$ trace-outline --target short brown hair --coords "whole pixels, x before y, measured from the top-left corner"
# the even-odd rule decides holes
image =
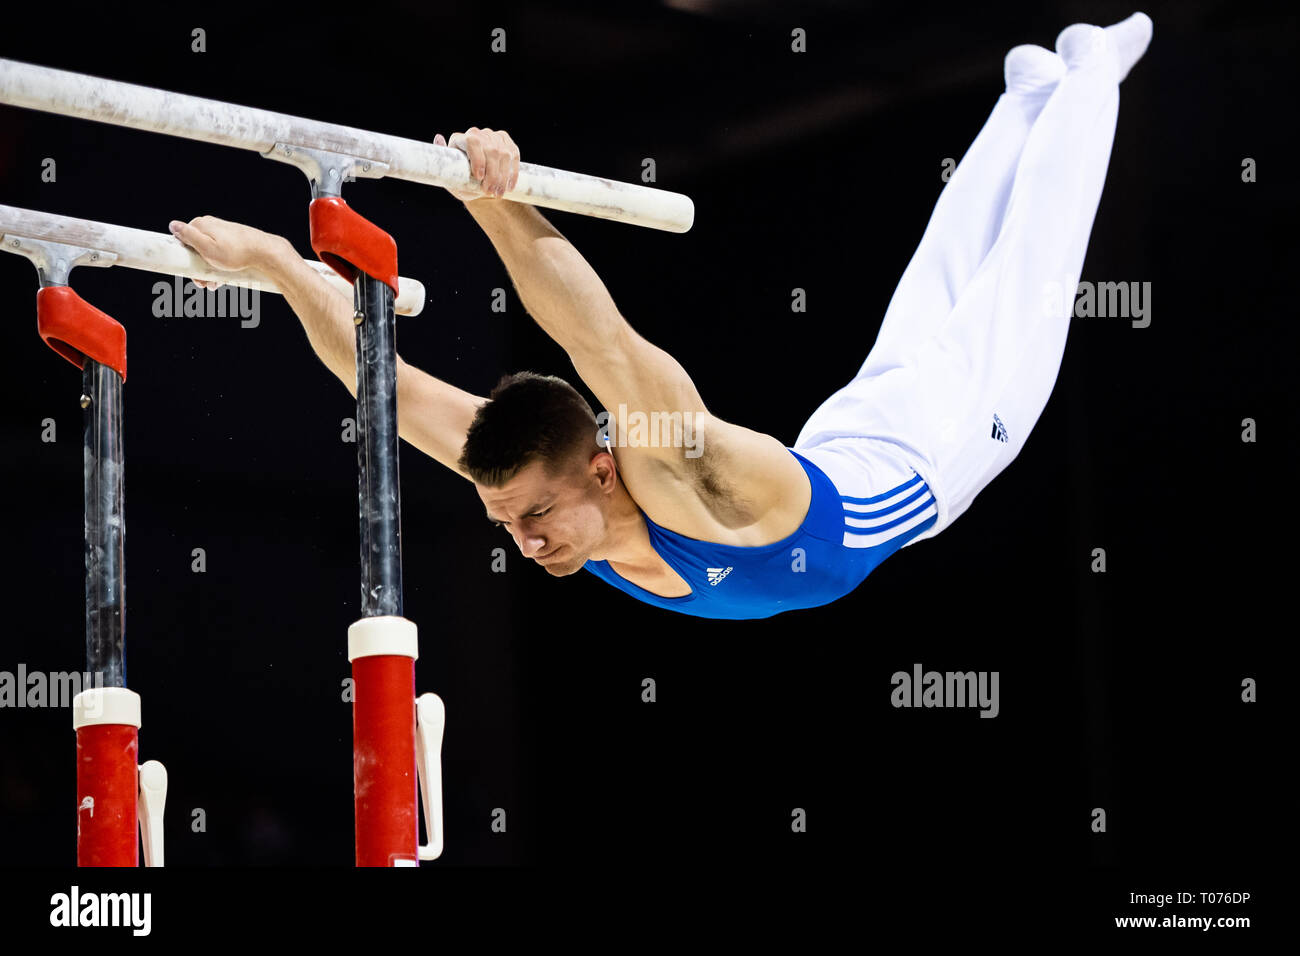
[[[534,461],[544,462],[549,474],[554,475],[583,450],[593,455],[599,449],[597,420],[589,404],[577,390],[560,378],[524,371],[502,377],[490,393],[489,400],[479,407],[469,428],[458,464],[476,483],[499,488]]]

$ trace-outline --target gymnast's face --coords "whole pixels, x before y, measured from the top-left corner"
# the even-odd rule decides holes
[[[502,487],[490,487],[476,483],[476,488],[485,506],[488,519],[510,533],[521,553],[541,565],[553,576],[565,576],[579,571],[605,538],[607,509],[615,478],[612,456],[603,451],[584,462],[580,457],[552,476],[542,461],[533,461]]]

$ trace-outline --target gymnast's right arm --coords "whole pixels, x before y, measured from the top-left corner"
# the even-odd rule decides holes
[[[172,232],[213,266],[224,270],[257,269],[274,281],[301,322],[319,359],[356,396],[355,329],[351,297],[333,288],[322,276],[306,265],[286,239],[250,227],[204,215],[188,222],[172,221]],[[469,480],[457,463],[476,409],[487,400],[440,381],[397,357],[398,417],[399,437]]]

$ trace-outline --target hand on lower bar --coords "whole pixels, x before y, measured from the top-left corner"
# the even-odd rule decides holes
[[[169,229],[180,241],[193,250],[214,268],[232,272],[261,266],[267,257],[270,247],[279,238],[259,229],[211,216],[199,216],[186,223],[176,219],[169,223]],[[220,283],[200,280],[193,280],[203,288],[216,288]]]

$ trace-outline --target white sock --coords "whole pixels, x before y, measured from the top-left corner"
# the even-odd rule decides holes
[[[1113,48],[1118,68],[1118,81],[1122,81],[1145,52],[1151,39],[1153,29],[1152,20],[1144,13],[1138,12],[1123,21],[1104,28],[1082,23],[1074,24],[1064,29],[1057,37],[1056,49],[1068,67],[1072,67],[1108,45]]]
[[[1104,28],[1114,43],[1119,57],[1119,80],[1123,80],[1131,69],[1146,51],[1152,37],[1153,25],[1149,16],[1138,11],[1125,20]]]
[[[1065,64],[1060,56],[1040,46],[1026,44],[1015,47],[1009,51],[1004,60],[1004,75],[1007,92],[1031,92],[1053,87],[1066,72]]]
[[[1072,69],[1095,56],[1104,54],[1110,45],[1103,29],[1094,25],[1082,23],[1077,23],[1064,28],[1056,39],[1056,50],[1068,68]]]

